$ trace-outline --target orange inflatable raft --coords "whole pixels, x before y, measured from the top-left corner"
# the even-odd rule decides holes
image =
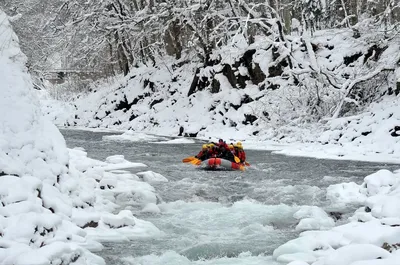
[[[204,161],[203,161],[205,164],[207,169],[216,169],[235,170],[239,170],[243,171],[245,166],[239,163],[232,162],[228,160],[220,158],[211,158]]]

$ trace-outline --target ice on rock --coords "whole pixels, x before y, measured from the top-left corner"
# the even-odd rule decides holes
[[[16,264],[44,265],[47,264],[67,264],[71,263],[81,257],[84,252],[82,249],[77,249],[70,244],[62,242],[55,242],[44,246],[34,251],[21,252],[15,260]]]
[[[127,210],[122,210],[119,214],[115,215],[107,212],[102,213],[98,226],[94,227],[88,227],[84,229],[88,234],[88,238],[98,241],[103,242],[103,241],[110,242],[116,241],[117,242],[126,241],[139,238],[154,237],[158,237],[162,235],[161,231],[151,223],[134,217],[131,212]]]
[[[333,227],[335,224],[334,220],[330,217],[328,215],[324,210],[316,206],[303,206],[292,216],[296,219],[300,220],[297,226],[296,225],[296,230],[325,230]]]
[[[365,202],[365,204],[370,210],[373,217],[380,218],[384,218],[389,217],[396,218],[400,218],[400,207],[398,202],[400,197],[400,193],[399,182],[400,176],[397,172],[393,173],[387,170],[380,170],[376,172],[366,177],[365,177],[363,186],[365,186],[366,191],[364,192],[368,197]]]
[[[308,262],[300,261],[293,261],[287,264],[288,265],[309,265],[309,263]]]
[[[151,171],[147,171],[143,172],[135,173],[139,176],[146,182],[150,183],[161,182],[168,182],[168,179],[164,177],[164,176],[158,173]]]
[[[0,194],[1,200],[4,206],[18,202],[32,200],[38,197],[38,193],[41,191],[42,185],[39,179],[29,176],[23,176],[22,178],[14,176],[7,175],[0,178]]]
[[[18,202],[11,204],[7,205],[4,207],[0,208],[0,216],[8,217],[18,215],[23,213],[30,212],[41,213],[43,210],[40,199],[36,197],[36,199]]]
[[[398,248],[400,233],[400,209],[399,205],[400,187],[398,180],[399,176],[399,171],[393,173],[387,170],[380,170],[365,177],[363,184],[359,185],[352,183],[332,185],[328,188],[327,197],[334,205],[353,203],[363,205],[348,219],[349,223],[334,227],[329,231],[309,231],[301,233],[299,238],[292,240],[277,248],[274,252],[274,257],[278,260],[286,262],[292,260],[312,262],[312,258],[307,255],[315,256],[316,260],[312,265],[383,265],[400,264],[400,252]],[[308,215],[304,208],[295,214],[302,217]]]
[[[359,185],[353,182],[349,182],[351,183],[346,183],[330,185],[327,189],[327,192],[326,197],[331,203],[333,205],[338,206],[336,205],[342,206],[348,204],[360,204],[364,203],[367,197],[363,194],[362,189],[363,188]]]
[[[387,226],[383,226],[380,220],[374,219],[364,223],[358,222],[352,222],[339,226],[333,228],[332,230],[339,232],[343,235],[343,237],[349,240],[353,243],[367,243],[377,245],[382,245],[386,241],[390,240],[394,235],[399,235],[400,229],[396,227]]]
[[[273,257],[277,259],[282,255],[291,254],[301,255],[306,254],[313,255],[317,257],[328,253],[339,247],[346,245],[350,243],[350,241],[344,237],[342,233],[334,231],[307,231],[301,233],[299,238],[291,240],[275,249],[273,253]]]
[[[398,259],[376,259],[374,260],[366,260],[353,262],[351,265],[398,265],[399,263]]]
[[[143,212],[154,213],[160,213],[161,211],[157,205],[153,203],[148,203],[142,210]]]
[[[366,185],[367,191],[367,195],[371,196],[380,193],[388,193],[391,189],[391,187],[398,183],[399,179],[397,176],[388,170],[382,169],[366,177],[365,177],[364,181]]]
[[[131,212],[127,210],[122,210],[118,215],[108,214],[104,214],[101,218],[102,223],[112,228],[119,228],[129,226],[133,226],[135,225],[135,221],[133,216]]]
[[[100,180],[99,185],[101,189],[112,189],[117,186],[118,181],[116,179],[110,178],[104,178]]]
[[[100,213],[94,211],[90,211],[83,209],[78,208],[74,208],[72,212],[72,221],[80,227],[82,228],[96,225],[97,226],[100,219]]]
[[[400,217],[400,206],[399,201],[398,203],[399,197],[397,196],[393,196],[375,195],[375,196],[368,198],[365,204],[371,209],[371,214],[375,217],[379,218],[392,217]]]
[[[106,158],[106,162],[113,164],[117,164],[122,163],[126,161],[123,155],[113,155],[115,156],[110,156]]]
[[[357,261],[367,260],[382,259],[388,258],[390,255],[390,253],[382,248],[369,244],[350,244],[352,245],[345,246],[336,250],[329,255],[324,259],[324,265],[353,265]]]
[[[298,264],[304,264],[308,265],[316,261],[317,259],[314,255],[306,253],[295,253],[293,254],[284,254],[278,257],[277,260],[278,261],[284,263],[291,262],[288,264],[293,264],[291,263]]]
[[[172,139],[172,140],[156,142],[158,144],[188,144],[195,143],[195,141],[191,139],[183,138],[175,138],[177,139]]]
[[[43,213],[39,214],[35,213],[24,213],[19,215],[10,217],[7,221],[7,226],[4,230],[3,238],[7,240],[14,240],[27,245],[32,244],[37,245],[38,248],[43,241],[54,236],[52,234],[56,233],[58,225],[61,225],[62,221],[61,217],[50,213]]]
[[[49,185],[45,183],[43,186],[41,194],[43,202],[43,205],[48,209],[56,213],[61,213],[66,216],[71,216],[72,210],[72,204],[71,202],[65,194],[60,193],[59,189],[53,186]]]

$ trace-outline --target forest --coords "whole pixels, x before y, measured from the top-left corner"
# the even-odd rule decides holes
[[[91,72],[91,81],[103,78],[128,75],[140,67],[162,67],[167,57],[175,61],[167,67],[171,75],[171,83],[178,77],[172,73],[178,68],[187,65],[192,69],[190,86],[187,96],[205,89],[215,94],[222,89],[218,74],[222,74],[233,88],[242,89],[250,84],[258,86],[259,90],[271,91],[284,87],[301,91],[298,95],[309,95],[305,98],[288,99],[292,105],[297,101],[307,108],[306,112],[318,119],[326,117],[339,117],[350,111],[354,111],[386,94],[399,94],[398,70],[400,58],[397,44],[400,36],[400,2],[395,0],[303,0],[297,1],[281,0],[271,1],[211,0],[200,1],[174,0],[170,1],[144,0],[71,1],[49,0],[9,1],[1,0],[0,5],[11,18],[16,32],[20,39],[23,52],[28,56],[28,67],[32,75],[40,82],[49,71],[57,70]],[[349,48],[346,52],[342,46],[340,51],[328,41],[344,31],[347,35],[339,42],[348,42]],[[261,59],[256,59],[260,52],[268,52],[268,65],[263,67]],[[337,52],[342,55],[339,63],[328,65]],[[78,92],[88,90],[87,86],[79,85],[69,88]],[[157,86],[150,80],[145,80],[143,86]],[[320,57],[329,51],[333,54],[324,55],[328,63],[321,62]],[[391,60],[381,56],[386,50]],[[321,42],[318,37],[333,36]],[[164,89],[158,85],[152,92]]]

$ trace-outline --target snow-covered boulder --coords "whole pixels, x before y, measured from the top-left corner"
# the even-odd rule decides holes
[[[347,204],[361,204],[366,201],[366,196],[362,192],[363,188],[359,185],[353,182],[345,183],[330,185],[327,189],[326,199],[330,201],[332,205],[339,206],[343,206]]]
[[[294,215],[293,217],[300,220],[297,226],[296,225],[296,230],[325,230],[333,227],[335,224],[334,220],[330,217],[328,215],[324,210],[316,206],[302,206]]]
[[[394,186],[399,182],[400,178],[399,176],[397,176],[388,170],[383,169],[365,177],[364,180],[366,187],[367,191],[367,195],[371,196],[380,193],[388,193],[392,188]]]
[[[301,233],[299,238],[294,239],[275,249],[273,256],[280,262],[306,262],[313,265],[368,265],[399,264],[400,226],[400,196],[399,171],[391,172],[387,170],[380,170],[365,177],[364,182],[360,185],[352,183],[332,185],[328,188],[327,197],[335,206],[344,206],[351,203],[361,206],[350,219],[348,223],[333,227],[328,231],[308,231]],[[325,216],[320,208],[307,206],[295,213],[294,218],[311,218],[307,216]],[[313,229],[319,229],[316,225]]]
[[[155,213],[160,213],[161,211],[160,209],[156,204],[152,203],[148,203],[142,210],[143,212],[152,213],[157,214]]]
[[[150,183],[159,182],[168,182],[168,179],[164,177],[164,176],[158,173],[151,171],[147,171],[143,172],[140,172],[136,174],[146,182]]]
[[[390,253],[382,248],[373,245],[367,244],[356,244],[352,245],[345,246],[334,251],[324,259],[325,260],[319,264],[323,265],[338,265],[336,264],[345,265],[350,265],[357,261],[369,260],[380,259],[384,259],[389,257]]]

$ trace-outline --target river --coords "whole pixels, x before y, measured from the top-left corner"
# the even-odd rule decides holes
[[[332,209],[325,197],[327,187],[332,184],[347,182],[361,183],[365,176],[382,168],[392,170],[397,169],[399,165],[336,160],[327,160],[277,155],[268,151],[246,150],[247,157],[251,165],[245,172],[231,171],[205,171],[181,162],[183,158],[197,153],[202,144],[162,144],[143,142],[125,142],[103,140],[103,136],[113,134],[109,133],[74,130],[61,130],[67,142],[68,147],[83,147],[91,158],[102,160],[111,155],[122,154],[128,161],[145,163],[149,170],[162,174],[170,181],[153,185],[161,199],[160,206],[161,214],[149,214],[133,209],[133,214],[137,217],[151,222],[166,234],[160,238],[140,239],[126,243],[104,243],[105,249],[99,254],[111,265],[129,265],[133,264],[154,265],[202,264],[226,265],[230,264],[245,265],[274,265],[279,264],[271,258],[273,250],[285,242],[298,236],[299,232],[294,229],[298,222],[292,215],[303,205],[316,205],[329,212],[338,210],[350,213],[355,209]],[[132,169],[133,174],[144,169]]]

